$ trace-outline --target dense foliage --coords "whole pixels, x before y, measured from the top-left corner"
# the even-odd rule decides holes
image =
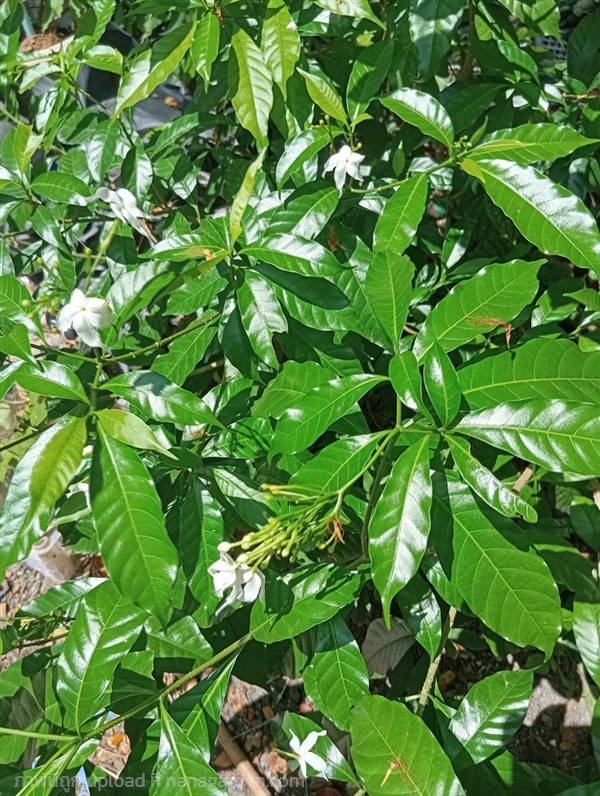
[[[17,384],[32,395],[25,425],[2,453],[4,469],[16,465],[1,517],[0,572],[27,557],[34,543],[55,526],[77,554],[100,556],[109,578],[79,578],[56,587],[23,608],[2,635],[3,649],[51,642],[0,674],[1,793],[51,794],[58,775],[103,776],[88,759],[105,730],[123,721],[133,749],[122,776],[138,778],[134,793],[227,793],[209,766],[229,674],[265,684],[276,673],[302,677],[315,715],[277,717],[272,733],[298,775],[331,778],[369,795],[598,794],[600,742],[575,777],[518,761],[504,748],[523,721],[536,671],[549,671],[562,654],[584,663],[593,695],[600,686],[600,515],[593,498],[600,492],[600,236],[595,215],[600,192],[600,15],[584,16],[562,45],[546,49],[543,37],[562,37],[555,1],[339,0],[67,2],[75,32],[49,50],[18,47],[30,19],[21,0],[5,0],[0,7],[3,125],[0,215],[0,394]],[[435,683],[439,655],[458,641],[467,648],[492,650],[499,667],[460,698],[446,699]],[[64,4],[43,4],[38,26],[47,27]],[[210,670],[190,691],[180,686]],[[182,675],[165,688],[164,672]]]

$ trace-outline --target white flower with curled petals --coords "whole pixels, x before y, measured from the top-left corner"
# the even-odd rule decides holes
[[[308,765],[320,775],[324,775],[327,768],[327,761],[313,751],[312,750],[319,737],[326,735],[326,730],[319,731],[311,731],[301,743],[299,739],[292,731],[289,745],[298,763],[298,768],[302,777],[306,778],[308,776],[307,769]]]
[[[91,347],[103,347],[103,343],[98,330],[110,326],[112,322],[112,312],[106,301],[100,298],[89,298],[80,290],[76,288],[72,293],[68,304],[60,310],[56,323],[58,329],[63,336],[71,327],[83,343]]]
[[[141,234],[153,241],[155,241],[149,230],[147,225],[144,220],[149,217],[138,207],[135,196],[127,189],[123,188],[112,190],[105,188],[100,188],[91,199],[100,199],[109,205],[110,210],[116,218],[131,226]]]
[[[324,170],[324,174],[334,171],[334,180],[337,188],[341,193],[347,176],[362,182],[362,177],[360,169],[360,165],[364,159],[364,156],[352,151],[349,145],[343,145],[339,151],[330,157],[325,164]]]
[[[231,590],[220,607],[218,613],[222,611],[228,606],[239,600],[244,603],[252,603],[260,596],[264,583],[264,577],[261,572],[251,569],[247,564],[235,562],[224,549],[227,545],[219,545],[220,558],[207,569],[213,580],[215,590],[217,597],[223,597],[226,591]]]

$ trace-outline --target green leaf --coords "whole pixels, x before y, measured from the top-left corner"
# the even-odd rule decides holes
[[[259,358],[275,370],[278,366],[278,359],[272,343],[273,334],[287,331],[288,325],[274,292],[269,283],[251,271],[246,271],[244,282],[238,287],[238,304],[244,326],[252,347]]]
[[[0,369],[0,399],[4,397],[15,381],[20,370],[25,364],[21,362],[13,362]]]
[[[445,439],[449,447],[456,465],[463,479],[480,498],[493,508],[504,516],[513,517],[521,515],[530,523],[537,523],[537,511],[510,489],[505,486],[499,479],[472,455],[468,442],[459,438],[448,435]]]
[[[476,683],[471,688],[460,704],[449,725],[450,730],[475,763],[481,762],[496,752],[507,743],[521,725],[527,711],[533,685],[533,671],[518,670],[495,673]]]
[[[70,174],[66,174],[54,171],[42,174],[34,179],[31,185],[33,192],[52,201],[66,204],[85,205],[85,198],[89,197],[91,193],[89,188],[84,181]]]
[[[567,70],[570,77],[580,81],[586,86],[590,86],[600,71],[600,14],[589,14],[581,18],[578,25],[569,37],[567,52]]]
[[[600,233],[593,218],[580,199],[561,186],[552,182],[535,169],[504,160],[468,160],[461,161],[461,167],[468,173],[480,180],[491,199],[515,224],[523,236],[545,253],[559,255],[566,258],[579,267],[593,270],[599,276]]]
[[[386,252],[393,256],[401,255],[412,242],[424,213],[429,191],[429,177],[425,171],[406,180],[386,203],[384,209],[377,222],[374,233],[374,253]]]
[[[336,15],[346,16],[361,19],[366,19],[374,22],[381,27],[385,29],[385,25],[374,15],[367,0],[315,0],[317,5],[331,12]]]
[[[303,69],[298,69],[305,81],[308,92],[314,103],[326,114],[333,118],[345,123],[347,122],[347,116],[341,98],[330,82],[329,82],[319,75],[304,71]]]
[[[227,285],[227,280],[214,270],[199,275],[175,290],[169,296],[165,312],[169,315],[176,315],[181,314],[186,315],[194,313],[202,308],[206,308],[217,294]],[[187,335],[182,336],[187,339]]]
[[[71,619],[75,618],[80,603],[84,596],[90,591],[105,582],[105,578],[89,577],[80,577],[53,587],[24,605],[19,610],[26,614],[37,617],[43,617],[55,614]]]
[[[9,274],[0,275],[0,315],[17,323],[22,323],[34,334],[43,336],[37,315],[33,319],[29,318],[24,307],[23,302],[31,302],[31,296],[25,285],[13,276]]]
[[[431,660],[435,658],[439,650],[442,636],[442,617],[440,607],[430,586],[422,577],[416,575],[402,589],[395,598],[401,607],[404,620],[416,639],[427,652]]]
[[[267,582],[264,595],[253,606],[250,622],[250,632],[257,641],[268,644],[295,637],[314,626],[319,625],[336,615],[341,608],[355,600],[362,584],[362,578],[355,572],[349,572],[344,568],[334,564],[310,564],[297,566],[293,571]]]
[[[204,759],[200,750],[190,739],[183,729],[179,727],[167,712],[166,708],[161,701],[161,731],[158,758],[154,772],[155,778],[150,791],[151,796],[171,796],[173,792],[173,782],[177,783],[177,792],[182,795],[195,796],[198,792],[198,782],[201,786],[203,796],[227,796],[228,792],[224,784]]]
[[[262,30],[261,47],[266,63],[270,70],[274,81],[280,89],[285,100],[287,94],[287,82],[293,73],[301,52],[300,38],[286,4],[281,0],[269,0],[266,9]]]
[[[517,67],[516,74],[528,74],[532,76],[535,82],[539,82],[539,76],[538,67],[534,59],[518,45],[510,40],[499,39],[495,44],[498,50],[507,61]]]
[[[321,727],[309,718],[287,710],[283,715],[280,732],[275,731],[276,739],[280,733],[288,738],[295,736],[301,744],[312,733],[317,733],[310,751],[320,760],[316,761],[317,765],[313,765],[307,760],[307,776],[321,777],[326,779],[352,783],[358,785],[356,777],[342,753],[329,737],[322,731]],[[297,770],[293,757],[290,761],[292,770]],[[312,758],[313,764],[316,759]]]
[[[29,331],[23,323],[16,323],[6,318],[0,316],[0,353],[7,354],[12,357],[18,357],[33,366],[34,371],[37,366],[37,362],[33,354],[29,337]]]
[[[319,243],[295,235],[283,233],[275,233],[264,237],[259,241],[248,246],[241,250],[241,254],[252,257],[287,271],[292,271],[307,277],[314,277],[337,276],[343,268],[332,253]]]
[[[195,665],[208,660],[212,655],[212,649],[200,631],[198,626],[192,617],[185,615],[163,630],[158,620],[154,617],[148,618],[145,625],[148,647],[153,653],[155,658],[184,659]],[[172,666],[169,661],[168,667]],[[171,667],[166,670],[171,671]]]
[[[384,617],[389,629],[390,621],[390,609],[393,598],[414,576],[427,546],[432,495],[430,468],[429,434],[424,436],[403,452],[394,464],[381,495],[377,501],[368,527],[369,551],[374,585],[381,597]]]
[[[573,605],[573,631],[577,647],[586,669],[595,683],[600,686],[600,593],[595,600],[587,600],[582,597],[576,598]]]
[[[35,368],[29,365],[23,365],[18,374],[17,381],[25,390],[49,397],[80,401],[89,404],[89,399],[78,376],[70,368],[59,362],[39,361]]]
[[[270,381],[261,397],[253,404],[252,411],[252,417],[272,417],[279,419],[287,409],[294,407],[297,401],[305,395],[309,390],[330,380],[332,373],[317,363],[312,361],[300,362],[290,360],[285,363],[276,377]]]
[[[64,493],[80,465],[86,438],[86,418],[65,417],[43,432],[20,460],[15,470],[0,518],[2,533],[0,537],[0,572],[10,565],[27,556],[33,543],[45,533],[36,521],[44,510],[51,508]]]
[[[464,0],[411,0],[410,5],[409,20],[410,40],[416,49],[421,81],[433,77],[448,52],[456,29],[463,16],[464,10]]]
[[[440,346],[434,343],[430,348],[426,356],[424,366],[424,381],[427,393],[444,428],[448,427],[455,418],[459,411],[462,397],[457,375],[455,370],[449,358]]]
[[[423,402],[421,376],[416,358],[412,351],[406,351],[391,358],[389,365],[389,375],[393,388],[403,404],[415,411],[419,411],[429,419],[432,417]]]
[[[531,4],[525,0],[501,0],[502,4],[509,10],[511,14],[519,19],[527,25],[534,31],[546,35],[555,37],[557,39],[561,39],[560,24],[560,13],[555,0],[536,0],[536,2]]]
[[[136,448],[154,450],[165,455],[171,455],[153,431],[141,419],[129,412],[117,409],[97,410],[96,415],[99,424],[103,431],[114,439]]]
[[[454,142],[454,131],[452,122],[445,109],[438,101],[428,94],[418,90],[409,88],[401,88],[386,97],[381,98],[380,102],[387,108],[410,124],[414,125],[426,136],[442,142],[450,151]]]
[[[181,385],[194,370],[196,366],[204,357],[206,352],[217,332],[216,326],[210,326],[206,325],[198,328],[175,340],[170,344],[168,353],[160,355],[152,362],[152,371],[160,374],[176,385]],[[207,416],[208,407],[204,406],[202,412]],[[201,400],[194,396],[196,405]]]
[[[435,304],[415,340],[414,353],[420,361],[436,342],[444,351],[451,351],[465,344],[479,335],[495,329],[503,323],[509,323],[528,304],[532,302],[538,290],[537,272],[544,260],[530,261],[514,260],[506,263],[488,265],[469,279],[459,283],[439,302]]]
[[[290,176],[300,169],[305,162],[315,155],[329,143],[331,139],[326,127],[319,126],[304,130],[287,142],[282,156],[276,166],[276,178],[277,184],[280,189]],[[337,135],[342,133],[338,130]]]
[[[600,421],[597,407],[556,400],[537,399],[526,403],[504,403],[469,414],[461,420],[457,427],[460,432],[479,439],[525,460],[541,465],[554,472],[569,472],[584,476],[595,477],[600,471]]]
[[[212,68],[212,66],[219,52],[220,36],[220,27],[219,20],[216,14],[209,10],[202,18],[197,25],[191,45],[191,54],[196,70],[203,80],[205,91],[208,91]]]
[[[229,60],[230,74],[230,90],[235,111],[240,124],[252,134],[257,141],[260,149],[266,148],[268,141],[268,120],[273,103],[272,80],[270,72],[264,61],[263,54],[243,28],[237,28],[233,34],[231,40],[233,55]]]
[[[310,663],[304,670],[303,675],[305,689],[308,697],[313,704],[342,730],[349,730],[350,726],[352,709],[361,696],[369,692],[369,678],[367,668],[356,641],[341,617],[337,616],[319,625],[317,632],[314,653]]]
[[[158,85],[166,80],[175,69],[191,45],[195,30],[195,24],[189,25],[179,25],[164,35],[159,37],[153,47],[144,49],[135,56],[119,87],[114,114],[118,116],[126,109],[149,97]]]
[[[472,409],[490,408],[500,403],[514,401],[528,401],[539,398],[587,404],[600,405],[600,352],[583,353],[572,341],[536,339],[529,342],[513,351],[508,351],[496,356],[484,358],[459,370],[458,375],[464,397]]]
[[[432,796],[436,794],[447,796],[464,796],[464,792],[442,748],[425,723],[400,702],[389,700],[381,696],[363,696],[353,712],[351,722],[352,752],[357,771],[371,796]]]
[[[476,161],[480,158],[493,158],[513,161],[523,166],[540,161],[551,161],[568,155],[583,146],[596,144],[598,140],[586,138],[571,128],[548,123],[543,124],[526,124],[515,128],[500,130],[485,136],[469,154]]]
[[[303,450],[309,446],[337,420],[349,412],[363,395],[385,379],[381,376],[358,374],[329,381],[308,391],[296,404],[293,408],[286,409],[277,424],[270,452],[271,456],[281,453],[293,453]]]
[[[143,627],[145,612],[136,607],[126,598],[119,594],[114,584],[109,581],[101,584],[84,596],[58,661],[57,692],[66,712],[68,726],[80,731],[86,721],[109,703],[109,689],[116,667],[131,648]]]
[[[412,281],[414,273],[414,265],[407,256],[397,256],[396,252],[384,252],[380,251],[375,254],[367,272],[366,281],[366,291],[367,297],[377,317],[392,343],[393,350],[397,350],[407,316],[412,292]]]
[[[131,448],[105,434],[100,430],[92,461],[90,488],[92,512],[100,543],[100,549],[106,569],[120,592],[135,604],[151,612],[165,624],[169,614],[169,606],[177,568],[177,553],[167,534],[163,509],[150,474],[136,452]]]
[[[151,371],[130,371],[102,384],[101,388],[106,389],[125,399],[147,416],[160,422],[168,422],[183,425],[191,425],[205,423],[220,425],[213,413],[203,401],[192,393],[179,387],[164,376]]]
[[[266,151],[264,148],[247,169],[241,186],[233,201],[230,212],[230,226],[232,243],[235,243],[242,233],[243,227],[243,217],[253,192],[256,174],[261,169]]]
[[[327,446],[299,469],[290,480],[291,484],[313,487],[323,493],[338,491],[347,485],[360,474],[368,462],[381,439],[381,435],[375,434],[368,434],[339,440]]]
[[[576,300],[585,306],[589,310],[596,312],[600,312],[600,295],[597,291],[590,288],[583,288],[583,289],[566,294],[565,296]]]
[[[350,118],[354,120],[365,112],[387,74],[391,64],[393,52],[393,43],[391,37],[365,48],[354,62],[347,86],[347,105]]]
[[[490,629],[519,646],[533,645],[550,657],[561,628],[561,614],[559,593],[547,565],[527,544],[517,528],[505,519],[501,528],[511,527],[511,532],[496,528],[472,495],[467,485],[435,475],[431,537],[445,572],[475,615],[479,617]]]

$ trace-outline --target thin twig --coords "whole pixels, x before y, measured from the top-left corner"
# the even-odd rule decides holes
[[[420,718],[423,715],[431,689],[432,689],[439,664],[440,663],[449,634],[455,620],[457,609],[450,606],[447,618],[443,627],[439,653],[431,663],[427,672],[425,680],[419,697],[419,701],[416,713]]]

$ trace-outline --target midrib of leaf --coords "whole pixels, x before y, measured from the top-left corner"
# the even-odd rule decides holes
[[[185,789],[189,796],[194,796],[194,794],[190,787],[190,779],[187,775],[187,770],[184,765],[183,760],[179,752],[179,748],[171,729],[171,725],[169,719],[163,723],[165,733],[169,736],[170,745],[176,758],[178,767],[183,776],[183,779],[185,783]]]
[[[580,377],[575,376],[571,377],[559,377],[549,376],[536,378],[533,374],[531,378],[523,379],[512,379],[505,381],[500,381],[484,384],[477,384],[477,386],[462,391],[464,396],[469,394],[486,390],[490,388],[504,387],[516,384],[534,384],[538,382],[544,383],[547,382],[559,382],[566,381],[570,383],[579,382],[587,384],[590,382],[590,378]]]
[[[391,756],[390,761],[390,765],[395,760],[399,758],[392,746],[389,743],[377,725],[373,721],[368,711],[366,709],[364,713],[368,719],[370,724],[386,747]],[[428,796],[428,794],[420,788],[418,784],[410,774],[411,768],[405,762],[405,766],[400,773],[404,780],[409,782],[410,786],[414,789],[415,796]]]

